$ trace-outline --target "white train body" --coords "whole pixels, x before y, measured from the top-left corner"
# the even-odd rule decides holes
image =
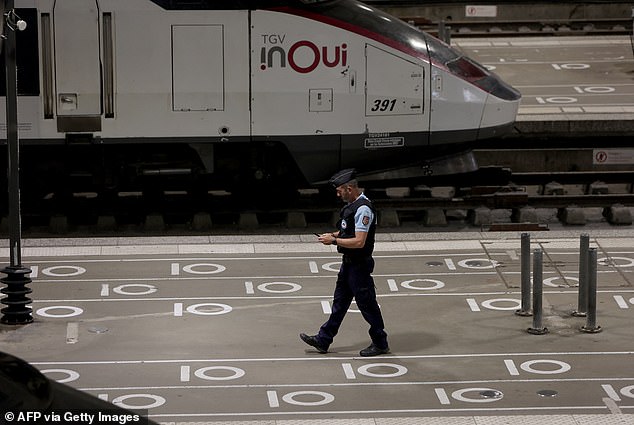
[[[132,167],[138,175],[188,172],[239,180],[234,176],[244,173],[266,179],[296,171],[298,180],[309,183],[321,182],[339,168],[354,167],[367,174],[420,165],[433,158],[463,149],[464,143],[501,134],[513,125],[521,96],[516,91],[479,66],[432,37],[392,17],[354,0],[304,1],[53,0],[16,0],[16,9],[32,30],[30,41],[18,40],[19,134],[25,149],[41,160],[58,163],[38,172],[78,167],[94,176],[107,175],[107,180],[122,181],[121,168]],[[22,75],[26,66],[39,68],[37,73]],[[4,101],[0,117],[4,128]]]

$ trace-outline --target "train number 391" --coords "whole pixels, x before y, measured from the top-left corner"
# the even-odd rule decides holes
[[[395,106],[397,101],[396,99],[391,99],[387,98],[389,99],[378,99],[374,100],[374,103],[372,108],[371,109],[372,112],[376,112],[378,111],[382,112],[391,111],[389,112],[394,111]]]

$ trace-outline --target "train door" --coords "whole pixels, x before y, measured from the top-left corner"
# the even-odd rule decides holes
[[[366,48],[366,116],[371,128],[375,126],[377,131],[401,131],[405,129],[425,129],[424,117],[428,112],[424,104],[424,88],[425,70],[420,64],[403,58],[385,49],[368,44]],[[400,117],[401,124],[396,124],[394,117]],[[413,122],[403,129],[402,123]],[[392,123],[393,128],[389,128],[385,123]],[[389,122],[381,117],[391,117]]]
[[[95,132],[101,130],[101,75],[100,56],[99,15],[97,0],[65,0],[55,2],[53,13],[55,59],[54,63],[55,75],[54,98],[57,114],[57,128],[59,132]]]
[[[174,112],[207,111],[223,111],[225,103],[225,93],[224,84],[226,79],[223,59],[224,55],[224,26],[220,24],[209,24],[205,25],[172,25],[172,107]]]
[[[427,146],[429,142],[429,93],[425,84],[429,70],[428,65],[421,61],[406,57],[387,46],[379,46],[367,43],[365,47],[365,95],[363,120],[366,124],[367,132],[360,141],[347,137],[342,145],[342,161],[346,166],[358,163],[376,164],[379,159],[385,168],[396,167],[415,158],[404,156],[402,150]]]

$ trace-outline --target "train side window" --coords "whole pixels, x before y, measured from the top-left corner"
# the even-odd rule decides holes
[[[23,20],[27,22],[27,28],[23,31],[16,31],[16,51],[17,73],[17,87],[19,96],[39,96],[40,92],[40,75],[38,44],[38,18],[37,9],[33,8],[15,8],[16,14]],[[0,59],[0,96],[6,96],[5,76],[6,74],[5,67],[5,54],[3,49]],[[4,31],[10,31],[7,27]]]

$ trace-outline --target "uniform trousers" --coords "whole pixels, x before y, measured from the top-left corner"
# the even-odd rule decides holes
[[[345,255],[337,278],[332,307],[332,311],[327,322],[322,325],[318,334],[318,338],[321,344],[328,346],[332,343],[354,298],[363,318],[370,324],[369,334],[374,345],[382,349],[388,348],[387,335],[384,329],[384,323],[379,306],[377,302],[374,281],[371,275],[374,268],[374,260],[371,256],[352,260]]]

